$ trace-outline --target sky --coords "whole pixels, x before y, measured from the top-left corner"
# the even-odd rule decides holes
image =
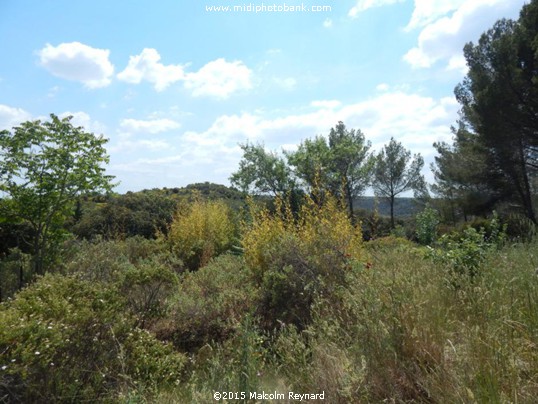
[[[420,153],[426,161],[424,171],[427,181],[434,181],[429,166],[435,155],[434,142],[452,140],[450,127],[457,122],[459,106],[454,97],[454,87],[465,78],[466,67],[462,49],[466,43],[476,40],[500,18],[517,18],[525,0],[161,0],[157,1],[123,0],[0,0],[0,130],[9,129],[27,120],[46,120],[51,113],[63,117],[71,115],[74,124],[109,139],[107,149],[111,159],[106,172],[116,177],[118,193],[165,187],[173,188],[206,181],[228,185],[230,175],[237,170],[242,153],[239,145],[248,141],[273,151],[294,150],[302,140],[327,133],[341,120],[349,128],[361,130],[377,152],[393,137],[414,153]]]

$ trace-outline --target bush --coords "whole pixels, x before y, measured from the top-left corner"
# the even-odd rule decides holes
[[[223,341],[233,334],[245,315],[252,312],[257,292],[252,281],[250,272],[246,269],[242,258],[231,255],[222,255],[212,261],[206,266],[195,272],[188,272],[183,277],[177,293],[170,298],[169,314],[155,325],[154,330],[159,339],[172,341],[176,347],[186,350],[192,351],[211,341]]]
[[[437,238],[437,227],[440,223],[439,214],[436,210],[427,205],[423,211],[416,215],[416,236],[419,243],[423,245],[431,245]]]
[[[107,288],[103,285],[59,275],[46,275],[30,287],[19,293],[14,301],[0,305],[0,350],[2,354],[0,368],[0,399],[15,402],[65,402],[107,400],[112,401],[122,390],[140,388],[150,392],[157,387],[157,382],[163,386],[177,381],[186,359],[147,333],[134,327],[134,319],[124,313],[124,301],[113,288]]]
[[[445,234],[439,240],[435,249],[430,249],[429,255],[435,262],[443,264],[448,264],[455,274],[460,275],[467,275],[472,279],[479,274],[480,266],[485,259],[488,253],[501,247],[506,239],[506,227],[501,224],[495,212],[492,218],[488,223],[487,229],[481,226],[477,231],[475,227],[468,227],[461,233],[454,233],[450,235]]]
[[[183,261],[188,269],[195,270],[205,265],[214,257],[230,249],[236,237],[236,228],[230,208],[222,201],[204,201],[198,198],[193,203],[178,208],[168,232],[167,240],[171,248]]]
[[[266,210],[252,213],[253,219],[252,223],[246,224],[242,241],[246,262],[263,294],[260,314],[266,328],[272,329],[280,322],[293,324],[302,329],[310,322],[310,306],[317,296],[331,297],[336,298],[338,289],[345,284],[346,273],[354,262],[363,259],[361,232],[350,223],[347,213],[332,196],[326,195],[314,199],[325,202],[318,204],[311,198],[306,198],[295,219],[288,202],[276,199],[276,212],[273,216]]]
[[[128,308],[138,321],[138,325],[142,327],[149,327],[154,320],[163,316],[166,311],[166,300],[178,286],[178,272],[182,267],[182,263],[177,261],[173,255],[168,252],[160,242],[139,237],[135,237],[122,241],[80,242],[74,249],[70,256],[66,257],[65,271],[81,279],[105,284],[110,287],[116,288],[121,295],[125,297]]]

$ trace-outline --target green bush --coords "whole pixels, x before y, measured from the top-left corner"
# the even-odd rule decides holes
[[[153,329],[160,339],[172,341],[176,347],[186,350],[192,351],[211,341],[223,341],[233,334],[245,315],[252,312],[257,294],[250,273],[245,267],[242,257],[225,254],[214,259],[207,265],[197,271],[185,273],[177,291],[169,300],[169,314],[158,322]]]
[[[439,213],[434,209],[428,205],[427,205],[423,211],[416,215],[416,236],[419,243],[423,245],[431,245],[437,238],[437,227],[440,222]]]
[[[489,252],[502,247],[506,238],[506,227],[501,224],[496,214],[487,223],[487,228],[481,227],[477,231],[475,227],[468,227],[461,233],[446,234],[441,237],[438,242],[436,248],[431,248],[429,255],[435,262],[448,265],[458,275],[467,275],[472,279],[479,274],[480,265],[482,264]]]
[[[136,328],[134,319],[124,313],[124,301],[114,288],[108,288],[103,285],[60,275],[46,275],[31,286],[19,293],[14,300],[0,306],[0,353],[0,399],[15,402],[69,402],[113,400],[122,391],[140,388],[147,391],[176,382],[179,378],[186,359],[147,333]]]
[[[64,265],[66,272],[82,279],[94,282],[99,282],[115,288],[126,298],[127,307],[138,321],[138,326],[149,327],[153,321],[165,315],[167,304],[167,299],[177,288],[179,282],[178,273],[182,267],[182,263],[170,253],[166,249],[159,241],[145,239],[141,237],[135,237],[122,241],[115,241],[81,242],[74,248]]]

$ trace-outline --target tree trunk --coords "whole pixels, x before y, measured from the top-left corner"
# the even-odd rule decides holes
[[[395,227],[394,214],[394,205],[395,199],[394,195],[391,195],[390,200],[390,206],[391,224],[391,229],[394,229]]]
[[[354,225],[355,223],[354,207],[353,202],[353,198],[351,194],[351,190],[349,186],[349,185],[346,184],[346,194],[348,202],[349,214],[350,219],[352,224]]]

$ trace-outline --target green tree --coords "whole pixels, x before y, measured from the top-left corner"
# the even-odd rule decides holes
[[[3,202],[1,214],[4,220],[28,222],[33,229],[32,250],[34,257],[34,273],[44,274],[46,260],[50,259],[62,233],[65,220],[72,215],[77,197],[81,194],[94,191],[110,191],[112,177],[105,174],[104,164],[109,161],[104,145],[108,140],[87,132],[81,127],[74,127],[71,122],[72,117],[61,119],[52,114],[49,122],[29,121],[13,128],[13,132],[5,130],[0,132],[0,189],[6,196]]]
[[[331,128],[328,138],[317,136],[313,140],[307,139],[300,144],[298,150],[287,154],[289,164],[295,168],[295,174],[310,188],[319,187],[330,192],[336,196],[342,196],[347,204],[350,217],[353,218],[354,210],[353,200],[362,194],[370,182],[373,163],[373,159],[369,153],[371,143],[365,140],[364,134],[360,130],[348,129],[340,120],[335,128]]]
[[[411,160],[411,152],[403,147],[401,143],[392,138],[390,142],[379,152],[375,159],[374,176],[372,185],[376,195],[387,199],[390,203],[391,223],[391,227],[394,228],[394,205],[396,196],[407,191],[413,190],[416,198],[426,192],[426,185],[424,177],[421,173],[424,163],[424,161],[420,154],[415,154]]]
[[[518,21],[501,20],[481,36],[477,44],[469,43],[464,47],[464,53],[469,69],[467,76],[455,90],[456,96],[461,105],[461,123],[472,136],[472,140],[485,150],[487,179],[487,183],[493,191],[493,195],[517,205],[530,220],[537,224],[535,205],[536,190],[533,185],[538,172],[538,138],[536,129],[538,125],[538,82],[536,74],[538,67],[538,1],[534,0],[523,7]]]
[[[283,194],[294,189],[294,182],[292,178],[290,169],[285,160],[273,152],[267,152],[262,144],[255,145],[248,143],[239,145],[243,151],[243,156],[240,162],[239,170],[231,175],[230,180],[231,184],[246,192],[257,192],[263,194],[269,193],[274,195]]]
[[[438,155],[431,167],[436,182],[430,188],[438,197],[435,203],[444,213],[445,220],[450,221],[455,225],[462,216],[466,221],[469,214],[484,214],[490,209],[492,204],[500,197],[490,185],[491,181],[489,177],[494,174],[487,171],[487,158],[486,149],[476,142],[474,134],[468,132],[461,124],[458,129],[452,128],[455,135],[452,146],[445,142],[433,143]]]

